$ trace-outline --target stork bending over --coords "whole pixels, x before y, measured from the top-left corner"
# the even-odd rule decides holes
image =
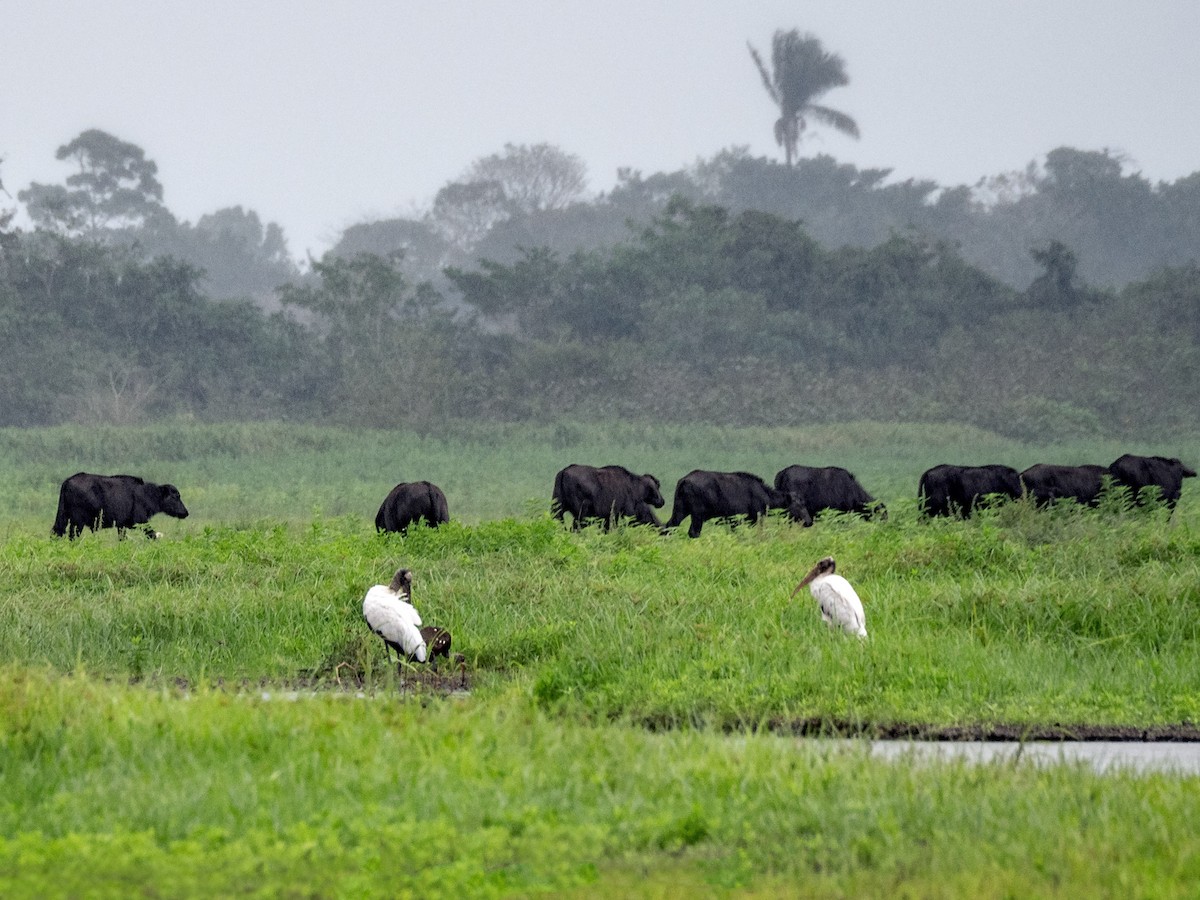
[[[412,573],[407,569],[398,569],[389,585],[378,584],[368,589],[363,602],[363,616],[372,631],[382,638],[389,651],[394,649],[399,657],[424,663],[427,658],[427,644],[421,630],[422,621],[410,599]]]

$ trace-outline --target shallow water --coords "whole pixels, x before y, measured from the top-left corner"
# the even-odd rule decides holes
[[[964,760],[977,763],[1041,764],[1084,763],[1101,773],[1114,771],[1159,772],[1183,775],[1200,775],[1200,743],[1176,741],[936,741],[843,739],[831,738],[799,738],[802,743],[818,747],[858,751],[867,746],[871,755],[887,760],[929,762]],[[391,696],[386,693],[307,691],[262,691],[257,697],[264,701],[293,701],[332,696],[348,699],[383,699]],[[470,691],[460,689],[449,692],[452,697],[470,697]]]
[[[1055,742],[939,741],[859,741],[847,739],[829,741],[829,743],[861,748],[865,744],[869,746],[871,755],[890,760],[912,759],[916,761],[963,760],[980,763],[1004,762],[1041,764],[1084,763],[1100,773],[1123,770],[1141,772],[1164,772],[1187,775],[1200,775],[1200,744],[1179,742],[1146,742],[1088,741]]]

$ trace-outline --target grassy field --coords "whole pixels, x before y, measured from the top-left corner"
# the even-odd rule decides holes
[[[1177,511],[998,508],[967,522],[918,522],[913,494],[919,473],[937,462],[1106,462],[1128,450],[1200,459],[1200,445],[1026,447],[966,429],[862,425],[804,431],[620,428],[466,429],[437,438],[267,425],[0,432],[0,896],[403,896],[407,895],[728,896],[1191,896],[1200,873],[1200,778],[1092,773],[1081,768],[894,762],[792,736],[794,727],[955,726],[1180,726],[1200,722],[1200,503],[1191,482]],[[668,499],[675,479],[693,468],[748,469],[767,477],[791,462],[847,465],[892,511],[882,524],[835,516],[804,530],[775,519],[758,528],[707,527],[699,540],[638,529],[571,534],[547,515],[552,474],[568,462],[619,463],[660,476]],[[191,517],[154,519],[165,540],[101,533],[71,543],[49,538],[59,481],[79,470],[134,473],[179,485]],[[415,570],[414,599],[426,620],[450,628],[466,670],[398,671],[361,621],[361,594],[401,564]],[[872,638],[862,643],[827,632],[807,594],[787,596],[813,561],[830,553],[863,597]],[[373,512],[394,482],[425,477],[445,488],[455,522],[403,538],[374,534]]]

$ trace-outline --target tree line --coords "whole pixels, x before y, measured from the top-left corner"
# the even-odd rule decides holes
[[[1058,147],[1019,171],[995,174],[972,185],[943,186],[930,179],[895,179],[889,168],[862,169],[824,154],[798,159],[790,166],[734,146],[675,171],[646,174],[629,168],[618,171],[615,187],[596,196],[559,194],[555,205],[535,206],[517,202],[482,169],[444,187],[428,214],[361,222],[345,230],[330,251],[338,255],[405,250],[411,277],[436,280],[446,265],[470,265],[480,258],[512,263],[524,247],[546,246],[564,254],[610,246],[627,240],[630,226],[644,227],[661,214],[673,196],[738,212],[757,211],[796,221],[824,247],[872,248],[898,234],[951,245],[972,265],[1013,287],[1022,288],[1043,271],[1031,251],[1048,249],[1055,241],[1072,252],[1079,276],[1094,285],[1115,288],[1146,278],[1163,268],[1200,262],[1200,171],[1172,182],[1153,183],[1115,152]],[[505,152],[479,162],[522,161],[536,172],[528,147],[508,147]],[[560,152],[558,163],[571,170],[574,157]]]
[[[1059,147],[1021,171],[998,174],[970,186],[942,186],[931,180],[893,180],[889,169],[860,169],[823,154],[783,164],[731,147],[681,170],[647,175],[631,169],[621,170],[611,191],[589,196],[586,167],[578,157],[548,144],[507,145],[500,152],[480,158],[438,192],[428,210],[409,216],[364,221],[345,228],[329,252],[337,256],[402,254],[406,277],[443,287],[446,266],[469,267],[482,258],[512,264],[524,248],[544,246],[563,254],[614,246],[628,240],[631,228],[647,227],[674,197],[739,212],[756,210],[799,222],[822,246],[872,248],[898,235],[948,244],[986,274],[1019,289],[1043,272],[1035,254],[1062,245],[1080,277],[1093,284],[1117,289],[1161,270],[1200,262],[1200,172],[1171,183],[1153,184],[1113,152]],[[201,289],[214,299],[249,298],[268,309],[276,307],[275,288],[305,279],[305,267],[290,254],[284,228],[241,206],[218,209],[191,222],[178,220],[167,207],[155,163],[136,145],[93,128],[60,147],[56,156],[73,169],[62,184],[31,184],[16,194],[38,231],[127,247],[142,258],[170,255],[202,270]],[[791,141],[802,125],[783,126],[795,113],[776,124],[781,138]],[[844,114],[816,105],[841,122]]]
[[[969,260],[959,244],[899,229],[875,244],[831,246],[800,218],[692,198],[674,191],[644,224],[628,226],[621,240],[566,251],[535,241],[500,258],[482,255],[419,280],[404,250],[329,254],[276,289],[271,311],[247,299],[216,299],[197,265],[79,227],[75,233],[44,226],[25,233],[6,223],[0,243],[0,426],[25,426],[72,422],[132,422],[168,417],[200,419],[288,418],[363,426],[435,430],[448,419],[513,422],[570,418],[787,425],[858,419],[962,421],[1029,439],[1192,430],[1200,364],[1200,272],[1194,262],[1166,268],[1120,287],[1090,285],[1073,248],[1057,239],[1027,253],[1034,276],[1017,287]],[[572,214],[567,202],[540,215]],[[540,214],[530,203],[511,217]]]

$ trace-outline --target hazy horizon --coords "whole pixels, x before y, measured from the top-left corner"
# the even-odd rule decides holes
[[[54,158],[55,149],[88,128],[100,128],[141,147],[158,165],[167,207],[186,220],[239,204],[284,227],[293,256],[320,255],[348,224],[425,209],[439,188],[506,144],[550,143],[586,162],[593,194],[613,187],[619,166],[650,173],[676,170],[729,147],[746,146],[753,155],[783,158],[771,135],[775,114],[747,50],[747,40],[767,56],[775,29],[808,30],[844,59],[851,82],[821,99],[859,121],[861,141],[815,127],[800,146],[802,155],[825,153],[860,167],[893,169],[892,180],[927,179],[949,187],[1020,169],[1059,146],[1112,151],[1152,181],[1173,181],[1197,171],[1200,123],[1186,113],[1200,68],[1193,46],[1200,31],[1200,4],[1171,0],[1147,6],[1115,0],[1022,0],[979,8],[945,0],[878,6],[860,1],[803,8],[775,0],[739,7],[719,3],[593,4],[528,0],[502,6],[365,2],[345,6],[312,2],[216,2],[195,8],[132,0],[109,2],[2,2],[7,41],[0,68],[9,87],[0,98],[0,176],[12,197],[32,182],[61,183],[72,170]]]

